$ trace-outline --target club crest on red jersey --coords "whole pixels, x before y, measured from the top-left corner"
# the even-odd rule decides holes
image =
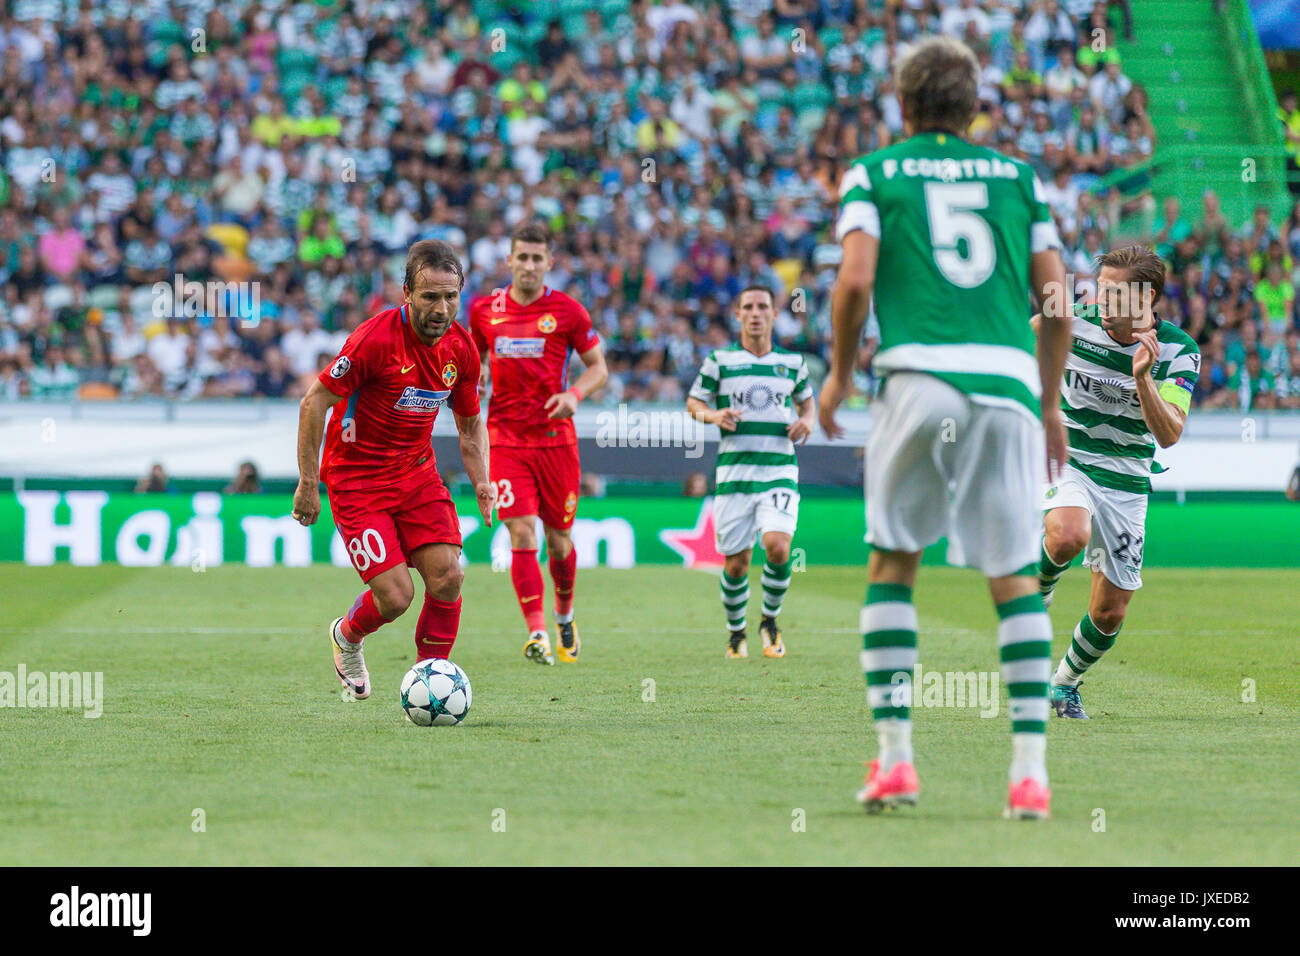
[[[557,327],[557,322],[553,314],[547,313],[538,320],[538,330],[544,334],[549,334],[555,331]]]
[[[445,385],[449,388],[454,384],[458,376],[458,370],[454,363],[449,362],[442,368],[441,378]]]
[[[576,510],[577,502],[577,497],[574,492],[570,492],[567,496],[564,502],[566,514],[574,512]]]

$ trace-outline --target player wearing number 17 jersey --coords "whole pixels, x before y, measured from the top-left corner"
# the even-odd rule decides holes
[[[857,798],[870,811],[918,800],[919,785],[912,759],[910,688],[917,655],[918,616],[911,597],[922,550],[947,536],[951,562],[976,567],[986,576],[999,619],[998,642],[1002,674],[1009,690],[1012,746],[1006,815],[1026,818],[1047,817],[1050,803],[1045,754],[1052,630],[1037,587],[1038,521],[1036,506],[1046,456],[1051,470],[1064,458],[1065,435],[1057,396],[1069,341],[1068,301],[1057,235],[1041,187],[1029,166],[963,140],[978,103],[979,65],[970,50],[954,38],[939,37],[922,40],[897,62],[896,81],[908,138],[853,162],[842,180],[837,234],[844,252],[832,299],[833,344],[831,368],[819,401],[823,426],[832,438],[842,434],[833,413],[850,391],[863,327],[873,293],[882,337],[874,368],[885,377],[880,398],[873,404],[866,463],[867,529],[871,545],[866,602],[861,614],[862,664],[880,751]],[[1050,318],[1042,323],[1037,361],[1026,302],[1031,285]]]
[[[570,533],[579,500],[580,467],[573,415],[580,401],[601,387],[608,376],[603,351],[586,309],[572,298],[544,285],[551,262],[551,233],[542,223],[524,222],[512,233],[510,251],[511,285],[472,303],[469,324],[492,384],[487,423],[492,452],[490,476],[498,495],[499,515],[508,528],[512,550],[511,577],[528,632],[524,657],[541,664],[554,664],[545,622],[543,584],[537,553],[536,523],[539,515],[545,532],[549,567],[554,587],[560,662],[576,663],[581,645],[574,620],[573,607],[577,560]],[[569,359],[576,352],[586,368],[571,386],[567,382]]]
[[[766,556],[761,578],[763,595],[760,632],[765,657],[783,658],[786,649],[777,621],[791,578],[791,541],[796,528],[800,500],[795,444],[806,441],[815,420],[815,404],[803,355],[773,346],[774,294],[766,287],[752,286],[739,292],[733,311],[740,327],[739,344],[709,353],[687,397],[687,412],[698,420],[717,425],[721,432],[713,506],[718,550],[726,557],[719,589],[729,631],[726,658],[747,658],[746,611],[749,595],[749,566],[755,539],[759,536]]]
[[[490,525],[494,493],[488,477],[488,435],[478,412],[478,351],[466,330],[455,322],[464,273],[450,245],[430,239],[411,246],[407,259],[403,306],[379,313],[354,330],[333,364],[321,373],[301,402],[298,447],[300,482],[294,497],[293,517],[305,526],[314,523],[320,511],[317,459],[324,430],[325,446],[319,477],[326,485],[335,524],[356,570],[368,587],[329,629],[336,673],[348,694],[359,699],[370,696],[370,683],[361,649],[364,637],[404,613],[415,595],[408,564],[421,575],[425,588],[424,604],[415,627],[417,659],[448,657],[457,634],[461,608],[461,539],[458,516],[438,473],[429,437],[441,406],[450,404],[459,434],[463,465],[474,487],[484,520]],[[335,410],[325,430],[325,416],[331,406]]]

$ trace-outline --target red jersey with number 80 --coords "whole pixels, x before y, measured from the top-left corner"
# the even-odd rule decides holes
[[[572,352],[584,353],[599,344],[587,310],[573,298],[547,287],[536,301],[521,306],[511,296],[508,289],[473,301],[470,310],[470,329],[479,351],[490,359],[491,394],[486,422],[491,446],[540,447],[576,444],[576,435],[572,419],[550,419],[544,404],[551,395],[567,390],[567,368]]]
[[[432,346],[425,345],[411,329],[404,307],[383,311],[360,325],[348,338],[335,362],[319,374],[319,381],[333,394],[347,397],[347,401],[335,406],[326,429],[320,478],[333,490],[381,488],[426,469],[437,472],[431,445],[431,431],[441,405],[449,403],[456,414],[466,417],[479,414],[478,381],[480,362],[478,351],[465,327],[454,321],[440,340]]]

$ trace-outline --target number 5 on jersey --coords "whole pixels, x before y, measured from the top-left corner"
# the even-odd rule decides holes
[[[925,201],[933,255],[936,265],[947,280],[960,288],[976,288],[988,280],[995,270],[996,250],[994,238],[988,222],[975,211],[988,208],[988,185],[982,182],[946,183],[929,181],[925,183]],[[959,251],[959,241],[965,239],[966,256]]]

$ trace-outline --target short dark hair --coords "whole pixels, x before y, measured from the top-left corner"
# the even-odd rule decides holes
[[[946,36],[933,36],[919,42],[898,61],[895,70],[895,86],[904,114],[912,121],[916,132],[940,129],[963,135],[969,126],[978,108],[979,63],[969,47],[955,38]]]
[[[1164,262],[1151,248],[1140,244],[1132,244],[1112,250],[1097,257],[1098,272],[1103,267],[1125,270],[1129,281],[1140,282],[1151,287],[1154,291],[1153,303],[1161,299],[1166,279],[1166,270]]]
[[[550,228],[542,222],[534,220],[521,222],[511,233],[511,249],[518,242],[544,243],[549,251],[552,245],[553,237]]]
[[[760,283],[752,283],[741,290],[736,297],[735,302],[735,307],[739,307],[740,300],[746,293],[754,291],[766,293],[775,309],[775,293],[768,287]]]
[[[415,280],[419,273],[426,268],[437,272],[450,272],[457,275],[462,289],[464,282],[464,274],[462,265],[453,247],[444,241],[432,239],[418,241],[410,247],[406,261],[405,276],[405,284],[408,289],[413,289]]]

